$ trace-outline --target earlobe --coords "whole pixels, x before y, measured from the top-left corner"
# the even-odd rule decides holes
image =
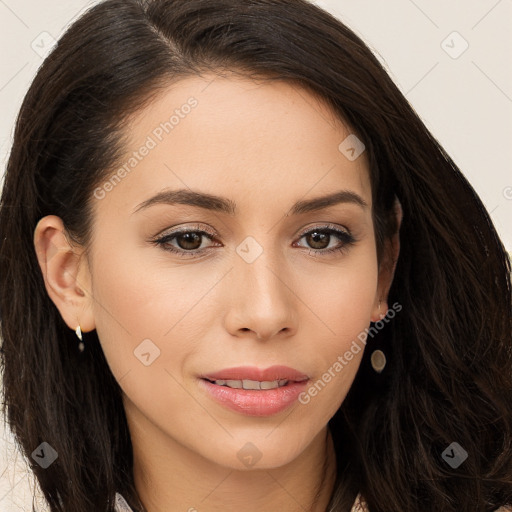
[[[34,231],[34,245],[48,295],[57,307],[64,321],[74,332],[79,324],[83,332],[92,331],[95,327],[92,309],[91,282],[89,271],[81,256],[82,252],[79,248],[73,247],[66,236],[66,231],[61,218],[54,215],[49,215],[40,219]]]

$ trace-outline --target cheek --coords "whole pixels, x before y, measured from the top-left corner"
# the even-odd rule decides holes
[[[321,265],[311,266],[302,273],[300,278],[301,294],[305,302],[325,325],[323,332],[330,333],[331,344],[333,349],[341,349],[348,339],[357,335],[369,325],[376,297],[378,285],[378,271],[375,251],[375,247],[370,243],[361,245],[343,256],[338,264],[327,267]]]
[[[333,330],[344,338],[344,334],[356,335],[367,327],[370,322],[376,294],[377,290],[377,275],[371,268],[367,268],[364,273],[351,273],[339,279],[339,288],[331,288],[330,298],[324,301],[326,313],[333,322]]]
[[[159,277],[152,269],[126,257],[121,261],[105,261],[96,277],[97,304],[95,308],[96,328],[104,354],[112,373],[132,406],[131,412],[137,417],[141,414],[165,425],[170,421],[171,411],[181,410],[199,417],[201,410],[183,388],[183,369],[190,357],[198,350],[197,346],[204,335],[197,332],[197,322],[201,320],[192,307],[207,290],[206,285],[193,287],[190,277],[186,280],[180,279],[178,270],[170,270]]]
[[[94,311],[97,333],[107,360],[115,376],[123,376],[127,371],[144,367],[150,360],[152,369],[165,363],[165,367],[178,366],[185,354],[194,348],[189,345],[198,339],[189,331],[197,329],[197,323],[189,321],[191,309],[200,302],[202,296],[207,290],[207,282],[195,287],[192,272],[179,269],[153,267],[141,261],[137,253],[144,252],[131,249],[123,252],[123,258],[118,258],[115,253],[104,250],[95,257],[101,264],[96,264],[93,277]],[[180,341],[169,350],[170,344],[177,337]]]
[[[369,327],[377,290],[377,281],[378,275],[376,259],[371,249],[366,252],[360,251],[352,258],[347,258],[344,264],[331,273],[318,273],[315,288],[316,292],[309,295],[308,306],[319,316],[311,322],[309,337],[314,340],[314,349],[309,355],[312,366],[316,371],[310,387],[306,389],[299,402],[303,405],[305,414],[311,414],[319,424],[329,420],[342,403],[351,386],[359,367],[365,348],[365,330]],[[313,279],[308,279],[308,288],[312,288]]]

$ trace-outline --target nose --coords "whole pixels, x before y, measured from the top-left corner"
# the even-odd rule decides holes
[[[234,267],[229,274],[225,284],[230,297],[225,318],[225,327],[230,334],[237,337],[252,337],[262,341],[272,339],[277,336],[281,338],[291,336],[296,333],[298,325],[298,315],[297,308],[300,301],[290,282],[292,280],[286,269],[286,263],[273,258],[269,251],[265,251],[254,261],[249,263],[242,258],[235,257]]]

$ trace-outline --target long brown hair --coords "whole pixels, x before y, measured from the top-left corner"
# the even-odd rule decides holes
[[[227,70],[270,80],[285,80],[319,95],[365,144],[370,165],[373,211],[379,262],[384,242],[394,233],[393,200],[396,194],[405,212],[400,232],[401,250],[388,302],[401,304],[402,312],[367,341],[385,352],[389,361],[381,375],[372,371],[367,349],[350,392],[329,424],[335,443],[338,473],[329,511],[346,512],[355,493],[361,491],[372,512],[404,511],[487,512],[512,502],[512,349],[511,264],[489,216],[471,185],[418,117],[366,45],[336,18],[305,0],[106,0],[91,8],[69,28],[39,70],[25,98],[18,117],[0,203],[0,299],[4,412],[53,512],[113,511],[114,492],[121,491],[132,505],[138,503],[132,472],[132,447],[119,387],[108,367],[95,331],[87,334],[87,350],[80,355],[75,338],[47,294],[32,241],[37,220],[51,213],[62,218],[70,238],[89,248],[92,238],[92,190],[107,179],[122,153],[123,120],[144,106],[159,90],[180,79],[207,71]],[[44,441],[58,452],[58,459],[44,470],[29,455]],[[452,468],[441,454],[454,441],[469,455],[462,465]]]

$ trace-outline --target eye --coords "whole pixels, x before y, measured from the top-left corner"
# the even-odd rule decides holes
[[[195,227],[193,229],[189,227],[177,230],[154,240],[153,243],[161,247],[165,250],[183,257],[192,257],[203,251],[207,250],[212,247],[206,247],[202,246],[202,241],[206,238],[211,241],[215,239],[213,234]],[[175,242],[177,246],[172,244],[171,242]]]
[[[315,255],[320,254],[324,255],[348,250],[350,246],[354,244],[356,240],[350,232],[341,230],[328,225],[317,227],[306,232],[299,239],[306,239],[307,244],[311,247],[309,254]],[[339,240],[338,244],[330,247],[332,241],[337,238]]]
[[[183,228],[167,234],[151,241],[151,242],[167,251],[182,257],[195,257],[202,253],[209,251],[214,246],[209,246],[205,247],[202,242],[206,239],[210,241],[215,240],[215,235],[205,230],[199,229],[199,225],[187,228]],[[324,225],[309,230],[305,232],[300,236],[299,240],[306,239],[306,243],[310,246],[309,254],[316,255],[325,255],[345,251],[357,241],[349,232],[328,225]],[[331,242],[336,240],[338,238],[338,243],[331,247]],[[304,247],[299,244],[298,247]]]

